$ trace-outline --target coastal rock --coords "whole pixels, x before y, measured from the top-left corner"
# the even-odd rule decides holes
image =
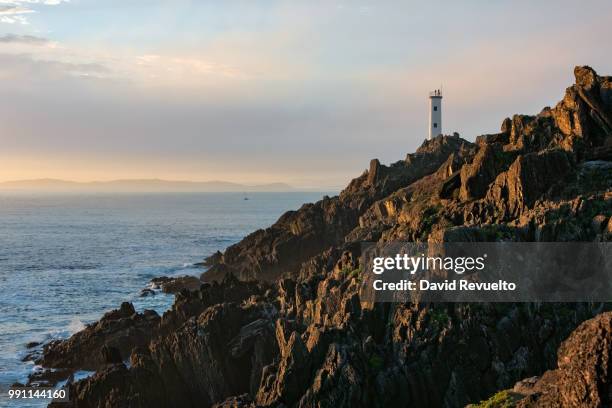
[[[201,263],[197,265],[208,267],[221,263],[223,260],[223,253],[217,250],[214,254],[206,258],[206,259]]]
[[[112,355],[113,361],[122,361],[128,358],[134,347],[147,345],[151,339],[154,331],[160,322],[160,317],[155,311],[147,310],[141,314],[136,313],[132,304],[124,302],[119,309],[107,313],[97,322],[88,326],[83,330],[73,335],[67,340],[52,342],[44,346],[43,357],[36,362],[48,368],[55,368],[68,369],[72,371],[81,370],[94,371],[103,367],[108,363],[108,357]]]
[[[485,399],[502,389],[496,400],[527,406],[607,406],[609,393],[608,366],[612,317],[607,312],[580,326],[582,322],[608,310],[611,305],[590,303],[554,304],[475,303],[471,304],[373,303],[362,296],[362,242],[381,244],[401,240],[415,242],[562,241],[602,241],[612,232],[612,169],[605,157],[588,161],[589,153],[612,144],[606,121],[612,110],[611,78],[599,76],[586,66],[575,69],[576,80],[560,103],[535,115],[515,115],[504,120],[500,134],[482,136],[475,145],[455,135],[432,138],[403,160],[387,166],[375,160],[337,196],[286,213],[268,229],[256,231],[228,249],[209,258],[210,270],[203,273],[199,287],[177,292],[173,308],[156,319],[148,336],[132,337],[143,320],[128,303],[69,340],[48,348],[43,359],[58,367],[75,367],[95,357],[89,366],[99,371],[93,377],[69,384],[72,406],[299,407],[368,407],[372,406],[459,407]],[[129,368],[117,357],[130,359]]]
[[[151,283],[153,287],[161,289],[165,293],[170,293],[174,294],[179,292],[184,289],[191,291],[198,290],[202,283],[197,277],[185,275],[186,276],[172,277],[160,277],[152,279]]]
[[[116,364],[87,379],[70,385],[70,393],[76,406],[129,406],[166,407],[172,406],[195,407],[210,406],[232,396],[252,392],[258,388],[263,367],[271,363],[278,352],[273,338],[274,324],[268,317],[270,312],[264,304],[258,304],[240,306],[234,303],[222,303],[207,308],[196,318],[189,319],[178,330],[152,341],[147,347],[135,349],[130,358],[132,365],[129,369],[122,364]]]
[[[142,297],[155,296],[155,294],[156,294],[154,290],[147,288],[143,289],[142,289],[139,296]]]

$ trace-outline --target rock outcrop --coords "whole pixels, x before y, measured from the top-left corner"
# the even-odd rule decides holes
[[[512,407],[528,408],[545,407],[582,407],[589,408],[606,407],[610,405],[612,393],[611,363],[612,351],[612,312],[606,312],[581,324],[559,347],[556,368],[548,371],[539,377],[530,377],[516,383],[513,388],[500,392],[481,405],[488,404],[491,408]]]
[[[43,357],[38,363],[49,368],[62,368],[79,369],[93,371],[105,366],[108,362],[104,350],[110,348],[123,360],[127,360],[131,351],[135,347],[147,345],[152,336],[154,328],[158,325],[161,319],[155,311],[147,310],[140,314],[135,311],[132,303],[123,303],[120,308],[107,313],[97,322],[88,326],[65,341],[55,341],[45,345]]]
[[[179,292],[184,289],[191,291],[198,290],[202,284],[201,280],[194,276],[187,276],[171,277],[167,277],[165,276],[152,279],[151,282],[152,287],[156,289],[161,289],[165,293],[175,293]]]
[[[376,201],[436,171],[446,161],[450,154],[456,153],[468,156],[466,152],[473,148],[472,144],[456,136],[438,137],[431,141],[427,141],[413,154],[409,154],[404,161],[397,162],[388,167],[380,164],[377,160],[373,160],[368,171],[352,181],[337,197],[327,198],[313,204],[306,204],[296,211],[288,211],[273,225],[267,229],[254,232],[237,244],[230,246],[221,257],[216,254],[204,262],[213,266],[201,276],[204,281],[220,280],[227,273],[231,273],[243,280],[255,279],[269,281],[274,281],[284,274],[292,274],[299,270],[302,263],[330,247],[342,244],[346,235],[358,225],[359,217]]]
[[[338,195],[284,214],[272,227],[257,231],[205,262],[212,267],[201,276],[206,283],[197,289],[179,291],[172,309],[152,322],[147,336],[129,336],[134,331],[102,330],[105,326],[138,327],[139,314],[117,312],[66,341],[47,349],[42,361],[56,367],[78,367],[81,354],[99,355],[89,366],[99,371],[92,378],[70,383],[71,407],[133,406],[238,407],[349,407],[458,407],[483,400],[525,378],[538,377],[522,383],[521,390],[531,387],[533,392],[506,391],[503,396],[533,406],[606,406],[609,396],[610,314],[579,324],[608,309],[610,305],[582,304],[471,304],[367,303],[360,295],[363,267],[360,263],[361,243],[406,240],[421,242],[468,241],[604,241],[612,239],[612,165],[604,152],[611,146],[612,89],[610,77],[600,77],[590,67],[576,67],[576,83],[568,88],[562,102],[533,116],[516,115],[503,121],[500,133],[480,136],[473,144],[456,135],[436,137],[399,162],[386,166],[376,160]],[[126,339],[114,342],[114,333]]]

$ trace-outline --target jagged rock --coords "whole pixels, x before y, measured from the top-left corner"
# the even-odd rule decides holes
[[[367,185],[374,185],[376,184],[380,169],[380,163],[378,159],[372,159],[370,163],[370,167],[368,173]]]
[[[456,198],[456,196],[454,197],[455,192],[458,191],[461,186],[461,172],[457,171],[449,176],[440,189],[439,196],[442,199],[447,199]]]
[[[512,126],[512,120],[509,118],[505,118],[502,123],[500,128],[501,132],[506,134],[511,132]]]
[[[151,284],[155,287],[159,288],[165,293],[177,293],[184,289],[191,291],[198,290],[202,283],[197,277],[185,275],[186,276],[172,277],[161,277],[155,278],[151,280]]]
[[[261,389],[256,398],[256,403],[266,406],[281,402],[297,401],[307,386],[310,374],[310,362],[308,359],[308,352],[299,334],[294,331],[291,335],[287,343],[285,348],[281,350],[281,360],[278,366],[278,370],[271,383],[267,380],[263,382],[268,384],[269,388]]]
[[[37,363],[50,368],[57,368],[94,371],[107,364],[106,358],[108,355],[103,350],[113,350],[114,356],[119,355],[118,361],[126,360],[134,347],[147,345],[151,339],[154,331],[160,321],[160,317],[153,311],[146,311],[141,314],[136,313],[131,303],[124,302],[119,309],[107,313],[97,322],[88,326],[83,330],[73,335],[69,340],[57,341],[45,345],[42,359]]]
[[[560,150],[551,150],[535,153],[530,153],[518,157],[506,172],[501,173],[495,180],[493,184],[488,190],[486,198],[497,206],[499,213],[506,217],[518,217],[524,209],[534,204],[536,200],[556,184],[563,181],[564,177],[574,168],[573,158],[565,152]]]
[[[154,290],[147,288],[143,288],[145,289],[142,289],[139,296],[142,297],[155,296],[155,294],[156,294]]]
[[[484,197],[486,193],[490,183],[494,181],[498,174],[506,169],[508,160],[504,156],[502,150],[494,145],[485,144],[479,150],[471,164],[462,166],[460,176],[461,181],[460,200],[465,201],[472,200]]]
[[[247,393],[254,394],[259,386],[263,367],[270,364],[278,354],[278,348],[274,336],[276,311],[269,298],[264,302],[263,292],[274,296],[267,287],[255,283],[241,282],[230,276],[219,284],[204,285],[197,291],[183,291],[178,294],[172,310],[165,313],[153,337],[143,344],[138,344],[131,348],[130,367],[126,369],[119,358],[119,350],[106,346],[102,346],[103,363],[97,375],[70,385],[70,392],[77,406],[144,406],[157,407],[180,406],[208,406],[232,396]],[[124,315],[113,312],[112,317],[117,318]],[[152,393],[149,387],[156,388]]]
[[[609,405],[611,392],[611,372],[610,368],[612,352],[612,312],[606,312],[581,324],[560,346],[558,351],[557,368],[546,372],[539,377],[531,377],[517,382],[511,390],[506,392],[507,398],[497,398],[497,405],[491,402],[489,406],[502,406],[527,408],[536,407],[601,407]]]
[[[222,262],[223,260],[223,255],[220,251],[216,251],[214,254],[206,258],[203,263],[197,264],[199,265],[209,267]]]
[[[603,232],[606,227],[607,227],[608,221],[608,217],[602,214],[599,214],[593,218],[592,226],[594,231],[597,233]]]
[[[115,347],[105,345],[102,347],[101,352],[102,356],[101,357],[102,361],[107,364],[120,364],[123,362],[120,351]]]
[[[574,68],[576,84],[567,89],[564,99],[551,110],[551,115],[556,125],[566,138],[559,144],[564,148],[581,150],[583,146],[594,147],[602,146],[609,142],[612,131],[612,105],[610,96],[611,82],[610,77],[600,77],[588,66]]]
[[[546,372],[533,388],[540,391],[542,395],[535,397],[533,402],[528,401],[523,406],[544,406],[549,405],[595,407],[607,405],[610,397],[611,367],[610,357],[612,353],[612,313],[608,312],[600,315],[580,325],[567,340],[562,343],[558,352],[558,370]]]

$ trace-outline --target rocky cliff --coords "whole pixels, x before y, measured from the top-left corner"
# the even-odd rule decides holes
[[[240,242],[206,260],[210,269],[202,275],[201,289],[178,292],[173,308],[160,317],[148,312],[139,316],[127,304],[68,340],[48,345],[40,362],[47,367],[98,370],[94,377],[69,383],[72,407],[140,407],[369,406],[457,407],[483,400],[525,378],[543,375],[533,380],[529,391],[512,398],[527,406],[578,406],[585,400],[592,406],[606,406],[608,395],[609,313],[579,327],[582,322],[608,309],[608,305],[582,304],[369,304],[360,299],[360,242],[400,240],[423,242],[466,241],[595,241],[612,240],[612,78],[599,76],[590,67],[575,67],[576,83],[567,88],[563,101],[532,116],[518,115],[503,120],[499,133],[479,136],[473,144],[456,135],[436,137],[402,160],[385,167],[376,160],[338,195],[284,214],[273,226],[253,233]]]

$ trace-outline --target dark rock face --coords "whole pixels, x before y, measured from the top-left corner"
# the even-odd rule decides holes
[[[546,371],[541,377],[531,377],[517,382],[511,390],[505,392],[511,398],[507,398],[506,405],[499,404],[490,406],[506,406],[527,408],[546,407],[605,407],[610,405],[612,392],[611,384],[612,328],[612,312],[606,312],[581,324],[558,348],[557,369]]]
[[[532,393],[522,406],[567,406],[598,407],[610,405],[611,390],[612,320],[612,313],[608,312],[603,314],[580,325],[567,340],[562,343],[558,351],[558,369],[546,372],[533,386]]]
[[[482,400],[524,378],[539,376],[558,365],[558,369],[518,386],[539,391],[513,395],[536,406],[606,406],[608,395],[609,314],[582,325],[556,352],[560,345],[580,323],[608,309],[608,305],[580,304],[372,304],[360,299],[361,242],[403,240],[422,242],[465,241],[603,241],[612,239],[612,165],[603,159],[590,160],[589,152],[612,145],[608,122],[612,112],[611,80],[586,67],[576,68],[576,82],[558,105],[535,116],[516,115],[503,121],[500,134],[484,135],[474,145],[456,136],[438,136],[399,162],[386,166],[374,159],[367,170],[336,197],[324,199],[283,215],[271,228],[257,231],[207,261],[212,267],[201,276],[205,283],[195,290],[180,290],[172,309],[156,320],[148,336],[130,337],[133,331],[101,330],[104,326],[135,325],[138,320],[126,305],[69,340],[49,348],[43,359],[56,367],[77,367],[85,350],[99,359],[89,365],[99,370],[94,377],[69,385],[74,407],[130,406],[243,407],[260,406],[337,407],[457,407]],[[105,346],[116,348],[124,361],[129,355],[130,368],[119,362],[114,351],[96,352]],[[113,341],[118,332],[125,342]]]
[[[44,365],[48,359],[57,366],[96,369],[98,374],[69,386],[76,406],[132,406],[155,407],[182,406],[210,406],[231,396],[256,392],[264,366],[270,363],[279,352],[274,336],[276,309],[275,293],[272,288],[255,283],[241,282],[228,275],[221,283],[205,284],[197,291],[184,290],[178,294],[172,309],[156,320],[147,341],[132,343],[125,355],[119,346],[112,346],[116,333],[103,331],[96,326],[112,320],[137,317],[130,304],[124,304],[121,309],[109,313],[98,323],[75,335],[69,340],[55,344],[53,349],[45,350]],[[90,353],[96,358],[86,366],[75,357]],[[130,365],[129,369],[122,363],[129,357]],[[83,342],[84,338],[96,339],[90,343]],[[99,354],[94,355],[99,344]]]
[[[120,308],[107,313],[97,322],[72,336],[69,340],[53,342],[45,346],[43,357],[39,363],[46,367],[55,368],[65,368],[91,370],[96,370],[107,364],[108,353],[112,353],[120,361],[127,359],[134,347],[147,345],[150,340],[154,329],[160,322],[160,317],[153,311],[146,311],[142,314],[137,314],[131,303],[123,303]]]
[[[478,151],[472,163],[466,165],[461,168],[460,177],[461,181],[460,200],[466,201],[483,198],[487,191],[490,184],[502,171],[506,169],[508,160],[504,155],[500,146],[493,144],[484,144]]]
[[[499,174],[487,192],[487,200],[497,208],[504,217],[509,219],[518,217],[525,209],[532,207],[536,200],[541,197],[558,183],[563,181],[566,175],[573,170],[573,157],[564,151],[556,149],[522,155],[515,160],[507,171]]]

